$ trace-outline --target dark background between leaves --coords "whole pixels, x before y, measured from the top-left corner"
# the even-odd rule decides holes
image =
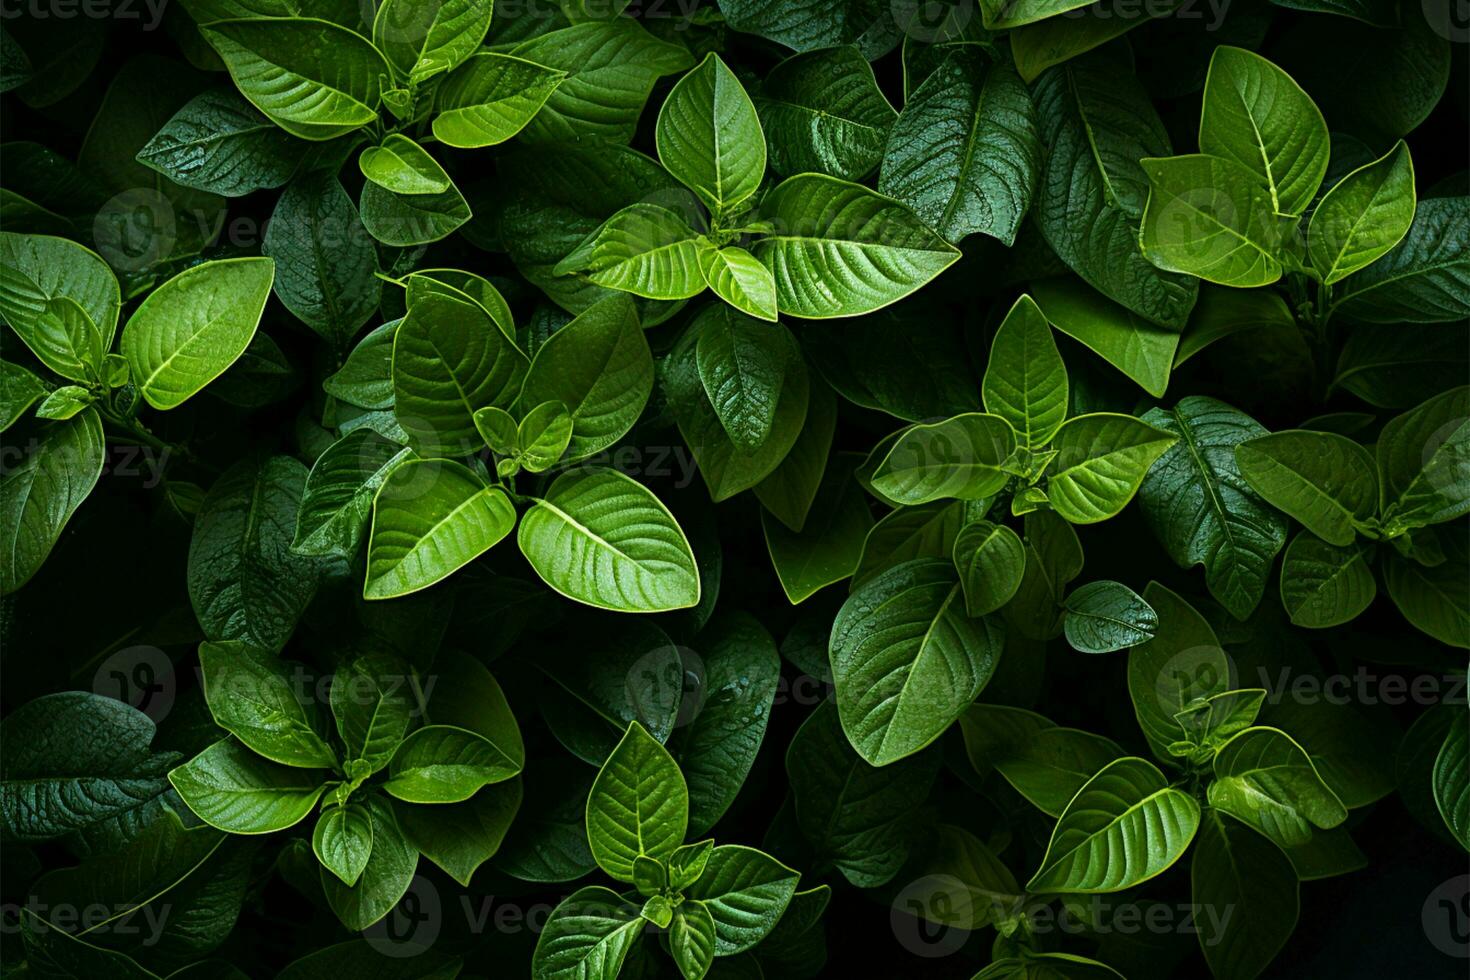
[[[135,469],[128,449],[109,444],[109,469],[40,572],[20,594],[0,599],[0,698],[6,712],[46,692],[92,688],[96,665],[115,649],[145,642],[163,648],[179,670],[177,698],[154,746],[192,745],[193,733],[211,724],[194,680],[198,634],[184,585],[189,531]],[[1427,943],[1420,915],[1426,896],[1447,877],[1466,871],[1465,855],[1415,822],[1395,794],[1350,816],[1348,825],[1371,865],[1348,876],[1303,884],[1299,928],[1264,977],[1464,977],[1465,970]],[[1301,58],[1331,51],[1311,33],[1324,19],[1266,6],[1265,0],[1235,0],[1219,33],[1205,31],[1206,20],[1165,19],[1130,33],[1139,75],[1151,92],[1179,153],[1194,148],[1204,67],[1217,42],[1252,46],[1294,74]],[[443,643],[489,656],[527,738],[528,772],[542,758],[565,755],[538,718],[537,648],[573,646],[596,656],[600,618],[544,594],[547,630],[485,608],[496,574],[532,577],[517,551],[492,551],[483,573],[459,576]],[[833,876],[834,896],[825,916],[830,976],[968,978],[989,960],[993,930],[980,930],[955,954],[930,958],[918,953],[954,939],[892,912],[892,896],[909,879],[901,872],[888,887],[865,894]],[[299,369],[290,395],[261,409],[246,412],[211,396],[195,399],[196,410],[156,416],[160,436],[192,442],[200,464],[170,463],[201,484],[248,452],[295,452],[294,430],[322,346],[274,300],[261,324]],[[1306,417],[1359,404],[1314,401],[1306,364],[1255,332],[1215,346],[1174,374],[1167,399],[1202,393],[1226,399],[1271,429],[1292,427]],[[329,912],[314,908],[274,871],[273,851],[261,848],[240,923],[217,954],[255,976],[269,976],[297,956],[348,937]],[[442,921],[436,948],[465,955],[465,975],[527,976],[535,935],[526,929],[469,934],[460,896],[474,909],[550,909],[571,887],[539,891],[484,866],[467,890],[421,861],[440,898]],[[958,329],[969,351],[977,385],[991,334],[1022,286],[1006,278],[1007,250],[981,235],[963,242],[964,258],[901,309],[913,329]],[[794,611],[781,592],[765,550],[756,503],[748,493],[718,507],[717,532],[724,556],[718,608],[752,611],[780,642],[800,616],[831,620],[845,590],[828,589]],[[1084,657],[1057,640],[1035,685],[1038,710],[1064,725],[1107,734],[1131,751],[1148,755],[1134,720],[1119,656]],[[118,18],[99,66],[77,92],[39,113],[0,96],[0,140],[36,140],[73,160],[110,80],[125,61],[146,54],[182,60],[169,34]],[[1286,635],[1324,669],[1350,674],[1364,664],[1380,676],[1418,676],[1444,649],[1406,626],[1390,604],[1381,600],[1347,628]],[[1140,589],[1150,578],[1197,596],[1199,575],[1178,571],[1132,507],[1116,519],[1079,529],[1090,579],[1116,579]],[[760,755],[736,803],[711,834],[720,841],[760,843],[786,795],[784,750],[812,705],[779,696]],[[1449,90],[1429,119],[1408,137],[1420,192],[1446,179],[1465,189],[1470,45],[1455,44]],[[953,729],[940,745],[948,764],[927,803],[941,818],[987,836],[995,805],[966,785],[963,749]],[[309,662],[350,607],[356,574],[320,593],[286,652]],[[1140,393],[1067,338],[1056,334],[1072,375],[1123,410],[1147,408]],[[475,248],[459,233],[431,247],[421,264],[516,278],[507,257]],[[843,401],[834,451],[866,452],[895,422]],[[493,153],[447,150],[446,166],[474,205],[494,193]],[[733,66],[763,75],[786,53],[776,45],[730,31],[724,55]],[[22,902],[38,866],[8,853],[0,870],[0,902]],[[646,480],[678,515],[711,509],[698,477],[689,486]],[[1136,892],[1180,900],[1189,894],[1187,859]],[[262,230],[277,195],[267,192],[229,201],[228,219],[249,218]],[[1208,976],[1191,934],[1149,938],[1179,948],[1178,977]],[[890,102],[902,105],[899,58],[895,52],[873,65]],[[1273,582],[1247,628],[1266,636],[1280,613]],[[666,350],[689,317],[688,311],[649,332],[656,355]],[[647,445],[680,445],[672,425],[649,429],[646,420],[635,433]],[[654,111],[645,110],[634,145],[651,151]],[[520,322],[529,313],[536,291],[507,292]],[[48,868],[70,863],[60,847],[36,848]],[[354,199],[362,177],[349,165],[340,174]],[[1411,705],[1389,710],[1404,729],[1419,710]],[[783,658],[783,695],[800,673]],[[647,104],[659,106],[673,79],[664,79]],[[1179,99],[1158,96],[1183,86],[1194,90]],[[710,545],[691,529],[696,554]],[[1271,27],[1258,48],[1255,41],[1269,14]],[[1038,859],[1046,838],[1027,843]]]

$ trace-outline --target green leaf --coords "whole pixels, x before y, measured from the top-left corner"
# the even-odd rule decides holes
[[[498,851],[518,812],[522,798],[520,779],[516,779],[483,789],[470,800],[460,805],[413,805],[395,802],[394,809],[405,835],[413,847],[462,885],[468,887],[477,869]]]
[[[395,194],[416,195],[440,194],[452,186],[443,170],[421,146],[402,134],[390,134],[378,145],[365,147],[357,159],[364,178]]]
[[[349,353],[344,364],[334,373],[323,379],[322,388],[329,395],[345,403],[362,408],[381,410],[393,408],[395,401],[392,377],[392,357],[393,343],[400,320],[392,320],[367,333]]]
[[[1356,321],[1397,324],[1452,322],[1470,316],[1470,235],[1470,197],[1449,197],[1420,200],[1407,235],[1384,257],[1342,283],[1328,311]]]
[[[1382,520],[1386,535],[1391,537],[1403,529],[1448,521],[1470,512],[1470,387],[1460,387],[1428,399],[1423,404],[1387,422],[1378,439],[1376,453],[1382,492]]]
[[[731,956],[752,948],[767,936],[781,918],[797,888],[800,874],[769,855],[749,847],[724,845],[713,848],[701,876],[685,891],[688,897],[702,902],[711,914],[714,926],[714,951],[716,956]]]
[[[385,599],[412,593],[440,581],[481,555],[510,533],[515,523],[515,508],[502,489],[487,486],[472,470],[451,460],[406,460],[390,471],[374,497],[372,528],[368,546],[367,574],[362,595],[369,599]]]
[[[666,98],[658,116],[655,137],[660,160],[673,176],[690,188],[715,215],[732,212],[758,190],[766,168],[766,144],[756,109],[736,76],[715,53],[710,53],[678,82]]]
[[[383,289],[377,274],[377,255],[352,201],[331,173],[315,173],[293,180],[276,205],[263,242],[263,252],[276,260],[278,273],[273,285],[276,296],[295,316],[339,350],[344,347],[370,317],[376,315]]]
[[[1321,777],[1306,752],[1286,734],[1274,728],[1260,727],[1243,730],[1220,748],[1212,764],[1215,778],[1207,790],[1210,804],[1258,830],[1284,848],[1306,843],[1313,833],[1312,828],[1331,829],[1347,818],[1347,810]]]
[[[1191,867],[1192,901],[1203,908],[1232,909],[1236,913],[1229,917],[1201,917],[1199,942],[1211,971],[1216,977],[1244,980],[1258,976],[1283,948],[1295,929],[1299,912],[1299,879],[1286,855],[1266,837],[1230,816],[1208,809],[1201,827]]]
[[[1411,226],[1415,208],[1414,170],[1408,147],[1401,139],[1392,150],[1376,161],[1351,172],[1332,188],[1313,211],[1307,238],[1308,256],[1325,283],[1329,285],[1343,279],[1378,260],[1402,240]]]
[[[1047,151],[1034,206],[1035,221],[1047,244],[1066,265],[1109,299],[1152,322],[1177,329],[1184,325],[1199,288],[1194,278],[1160,271],[1138,250],[1138,228],[1148,194],[1148,179],[1138,162],[1141,158],[1163,156],[1173,151],[1168,135],[1134,70],[1126,42],[1115,42],[1045,72],[1036,82],[1033,91],[1040,129]]]
[[[572,435],[567,452],[569,462],[589,458],[615,444],[636,422],[653,389],[654,375],[652,356],[632,302],[627,297],[614,294],[586,309],[544,342],[536,352],[519,396],[523,406],[558,400],[572,413]]]
[[[227,197],[241,197],[257,190],[281,187],[293,176],[303,157],[305,148],[234,92],[211,88],[193,97],[137,152],[136,159],[176,183],[194,189]]]
[[[1079,790],[1092,776],[1124,753],[1112,740],[1080,730],[1052,726],[1048,719],[1018,709],[982,704],[971,705],[960,718],[968,757],[978,773],[986,774],[993,768],[1018,792],[1048,816],[1059,817]]]
[[[386,0],[378,9],[372,23],[372,39],[375,46],[412,85],[454,68],[475,53],[489,30],[492,14],[492,0],[431,0],[427,3],[408,0]]]
[[[879,887],[892,879],[906,862],[918,830],[914,801],[926,798],[939,766],[938,753],[928,751],[879,769],[862,760],[844,736],[836,706],[826,699],[807,718],[788,745],[785,759],[797,826],[821,860],[830,861],[850,883],[861,888]]]
[[[1283,606],[1293,624],[1308,628],[1325,628],[1349,622],[1367,609],[1376,595],[1377,587],[1362,548],[1352,545],[1340,546],[1328,543],[1306,530],[1296,536],[1284,553],[1281,574],[1281,597]]]
[[[350,803],[323,811],[318,819],[312,835],[312,848],[320,863],[349,887],[357,882],[369,860],[373,841],[373,823],[368,810],[360,804]]]
[[[664,363],[663,384],[681,435],[693,454],[712,497],[717,503],[762,482],[775,471],[800,437],[808,409],[810,378],[797,341],[785,326],[762,323],[723,304],[711,304],[694,319]],[[746,367],[716,363],[708,351],[733,350],[736,344],[758,348],[741,357]],[[759,373],[762,395],[747,390],[755,385],[754,373]],[[731,437],[737,434],[751,449],[745,450]],[[757,441],[756,437],[764,426],[766,434]]]
[[[201,30],[220,55],[241,93],[267,116],[292,135],[311,140],[328,140],[376,121],[383,80],[391,74],[387,62],[365,38],[335,24],[310,18],[275,17],[255,19],[217,20]]]
[[[329,697],[337,733],[345,749],[345,763],[365,762],[374,773],[387,765],[398,745],[420,712],[409,685],[410,677],[406,665],[383,655],[367,655],[342,663],[334,672]]]
[[[90,494],[99,479],[106,460],[106,446],[100,417],[94,409],[84,409],[78,416],[45,426],[38,441],[27,449],[23,459],[0,476],[0,513],[3,517],[0,547],[5,557],[0,564],[0,592],[10,596],[28,582],[43,565],[76,510]]]
[[[587,811],[588,836],[593,855],[604,872],[621,881],[632,881],[635,858],[641,855],[666,861],[684,841],[688,822],[689,797],[682,773],[666,749],[650,736],[645,728],[636,721],[629,724],[626,734],[601,768],[588,796]]]
[[[1068,594],[1065,603],[1067,611],[1064,624],[1067,639],[1074,649],[1087,653],[1109,653],[1146,642],[1158,632],[1158,617],[1148,603],[1126,586],[1112,581],[1094,581]]]
[[[1393,553],[1387,555],[1383,570],[1385,587],[1402,614],[1413,626],[1441,642],[1459,648],[1470,648],[1470,566],[1462,548],[1456,555],[1435,567],[1428,567]]]
[[[784,519],[768,510],[762,511],[762,524],[767,547],[783,590],[791,603],[799,604],[823,588],[852,576],[862,557],[864,542],[874,523],[860,484],[853,477],[853,460],[834,460],[828,467],[810,504],[810,513],[804,517],[800,531],[792,531]],[[766,507],[771,506],[762,490],[769,482],[769,478],[755,489]],[[799,442],[783,469],[802,446]]]
[[[1182,0],[1170,0],[1140,9],[1137,16],[1117,17],[1106,7],[1095,3],[1078,8],[1065,17],[1052,17],[1021,26],[1009,33],[1011,53],[1020,78],[1029,84],[1048,68],[1071,60],[1147,23],[1150,19],[1167,17],[1182,7]]]
[[[986,29],[994,31],[1018,27],[1026,24],[1047,19],[1087,5],[1087,0],[978,0]]]
[[[668,885],[679,891],[685,890],[700,878],[707,866],[714,847],[714,840],[705,840],[697,843],[683,845],[674,852],[668,863]]]
[[[1193,699],[1190,705],[1174,716],[1181,727],[1197,745],[1218,745],[1235,733],[1250,727],[1255,722],[1267,697],[1267,691],[1261,688],[1227,691]]]
[[[1014,431],[1020,446],[1038,451],[1048,444],[1066,419],[1068,403],[1068,381],[1066,369],[1042,311],[1028,295],[1023,294],[1012,307],[996,332],[982,383],[982,398],[987,412],[1005,419]]]
[[[1000,491],[1010,477],[1000,468],[1014,450],[1015,438],[1011,426],[1000,416],[982,413],[967,413],[937,423],[917,425],[903,431],[878,462],[872,476],[872,486],[890,500],[907,505],[916,505],[949,497],[975,501]]]
[[[121,304],[118,280],[101,257],[80,245],[62,238],[0,232],[0,314],[32,352],[47,366],[74,380],[88,380],[85,374],[75,378],[72,373],[80,369],[70,337],[57,333],[56,312],[62,304],[53,305],[54,300],[69,299],[79,306],[100,336],[103,352],[111,347]]]
[[[486,147],[508,140],[532,121],[566,76],[566,72],[538,65],[516,57],[485,51],[472,57],[444,81],[435,99],[434,136],[442,144],[465,148]]]
[[[1038,510],[1026,514],[1024,519],[1025,567],[1020,588],[1005,609],[1007,620],[1024,635],[1034,640],[1048,640],[1063,632],[1062,611],[1065,589],[1082,571],[1084,556],[1077,534],[1071,523],[1055,512]]]
[[[700,578],[687,538],[672,515],[650,491],[623,474],[607,469],[591,467],[563,473],[523,516],[517,538],[522,552],[544,581],[562,595],[598,608],[629,612],[657,612],[697,605],[701,595]]]
[[[19,929],[25,949],[25,958],[29,970],[57,977],[79,978],[100,975],[116,976],[124,980],[159,980],[158,975],[140,966],[126,954],[94,945],[48,923],[33,910],[26,908],[21,911]]]
[[[7,430],[20,419],[29,407],[48,395],[49,386],[29,370],[8,361],[0,360],[0,432]]]
[[[650,894],[640,912],[641,916],[657,927],[667,929],[675,916],[671,900],[665,895],[655,892]],[[662,866],[659,862],[646,858],[640,858],[637,865],[640,869],[652,867],[662,871]],[[640,888],[640,892],[647,892],[646,888]],[[710,934],[714,928],[711,924]]]
[[[514,744],[502,746],[474,733],[451,725],[431,724],[417,729],[401,742],[392,759],[389,779],[382,789],[397,799],[411,803],[438,804],[459,803],[470,799],[484,786],[504,781],[519,773],[524,763],[518,732]],[[509,709],[502,697],[496,708],[508,717]],[[515,731],[513,718],[510,731]]]
[[[1206,80],[1198,143],[1202,152],[1233,161],[1254,176],[1256,182],[1268,195],[1270,214],[1301,215],[1313,200],[1327,170],[1329,147],[1327,126],[1312,99],[1285,72],[1258,54],[1223,44],[1215,49]]]
[[[711,248],[702,250],[699,256],[701,271],[707,284],[715,294],[742,312],[769,321],[775,321],[777,317],[777,299],[775,282],[771,272],[749,252],[741,247],[732,245],[717,249]]]
[[[402,193],[390,190],[371,180],[364,183],[360,199],[360,211],[363,224],[373,238],[387,245],[402,247],[427,244],[441,240],[471,219],[472,212],[465,198],[436,161],[426,153],[420,153],[413,162],[423,180],[445,185],[446,190],[433,193]]]
[[[843,728],[857,753],[874,766],[883,766],[918,752],[939,736],[990,680],[1000,656],[1003,632],[999,623],[987,619],[973,620],[964,614],[961,588],[952,564],[944,559],[911,560],[882,573],[855,590],[837,614],[830,642],[830,657]]]
[[[398,465],[416,457],[412,450],[385,439],[369,429],[363,428],[352,431],[330,445],[317,459],[307,477],[291,551],[298,554],[354,557],[368,525],[372,504],[379,488]]]
[[[1373,456],[1353,441],[1333,433],[1296,430],[1259,436],[1237,445],[1234,458],[1241,477],[1269,504],[1301,522],[1308,530],[1329,544],[1344,547],[1353,543],[1358,528],[1375,518],[1380,494]]]
[[[972,618],[986,615],[1006,605],[1021,586],[1026,564],[1025,545],[1014,531],[1004,525],[981,520],[966,525],[954,539],[953,556],[965,597],[966,614]]]
[[[700,379],[709,402],[731,442],[742,452],[752,452],[760,448],[771,434],[788,366],[800,354],[785,330],[765,326],[747,317],[726,316],[707,317],[695,344],[695,357]]]
[[[309,814],[327,787],[325,772],[285,766],[264,759],[245,748],[232,737],[212,744],[188,763],[169,772],[169,781],[191,811],[209,825],[233,834],[264,834],[294,826]]]
[[[1219,401],[1198,395],[1181,399],[1173,409],[1154,409],[1143,415],[1144,420],[1181,438],[1154,466],[1141,488],[1140,501],[1145,518],[1174,561],[1183,568],[1203,563],[1208,591],[1238,619],[1247,618],[1262,597],[1272,561],[1286,543],[1287,521],[1263,501],[1243,479],[1233,450],[1241,443],[1266,433],[1251,417]]]
[[[0,737],[7,749],[0,763],[0,826],[7,842],[32,843],[72,834],[73,842],[84,842],[91,834],[126,839],[143,824],[156,817],[157,799],[169,789],[163,770],[176,756],[154,756],[149,748],[157,728],[146,714],[119,700],[90,692],[64,691],[39,697],[10,712],[0,725]]]
[[[439,293],[428,293],[414,304],[394,334],[392,365],[395,416],[422,455],[462,456],[478,450],[482,442],[473,420],[475,410],[488,406],[507,407],[513,403],[528,369],[527,359],[478,304]]]
[[[853,587],[857,586],[885,569],[909,559],[921,557],[952,557],[955,538],[966,524],[966,505],[959,502],[937,502],[913,507],[900,507],[884,517],[874,525],[864,541],[861,561],[853,579]]]
[[[329,904],[341,923],[352,932],[364,930],[381,920],[396,906],[412,884],[419,854],[408,841],[386,799],[378,796],[367,796],[363,804],[368,811],[372,826],[372,848],[368,861],[355,885],[345,886],[336,875],[323,868],[320,874],[321,885]]]
[[[1050,446],[1057,454],[1047,470],[1047,495],[1056,512],[1072,523],[1092,523],[1108,519],[1121,511],[1133,497],[1156,462],[1179,441],[1174,434],[1130,416],[1107,413],[1097,413],[1073,417],[1059,428]]]
[[[1088,780],[1058,820],[1039,870],[1026,885],[1027,891],[1041,894],[1102,893],[1124,890],[1161,873],[1177,861],[1193,839],[1200,820],[1200,808],[1192,797],[1170,786],[1157,768],[1142,758],[1128,757],[1113,761]]]
[[[270,760],[290,766],[321,769],[337,766],[336,755],[321,737],[315,702],[307,699],[307,692],[294,687],[285,661],[240,642],[202,643],[199,649],[202,680],[207,703],[215,723],[238,738],[248,749]]]
[[[1052,326],[1088,347],[1138,384],[1152,396],[1162,397],[1167,387],[1181,337],[1178,331],[1159,326],[1106,298],[1082,282],[1069,278],[1040,281],[1032,285],[1032,293],[1043,314]]]
[[[1470,352],[1462,350],[1453,331],[1447,331],[1434,324],[1422,325],[1396,322],[1391,324],[1357,326],[1351,332],[1339,355],[1332,387],[1345,390],[1378,408],[1405,409],[1418,404],[1428,391],[1443,391],[1455,387],[1465,378],[1470,362]]]
[[[780,660],[774,640],[760,623],[744,612],[717,616],[698,636],[701,653],[684,666],[699,678],[701,692],[692,717],[679,727],[668,742],[688,785],[690,804],[689,836],[699,836],[712,828],[732,805],[752,768],[763,740],[780,679]]]
[[[1467,737],[1470,727],[1467,722],[1462,709],[1456,713],[1444,741],[1435,759],[1432,774],[1432,787],[1436,805],[1447,826],[1463,849],[1470,850],[1470,746]]]
[[[892,124],[899,117],[880,90],[871,67],[855,46],[841,46],[794,55],[774,67],[753,97],[767,140],[770,168],[782,177],[809,172],[823,173],[844,180],[861,180],[880,163]]]
[[[592,886],[577,890],[553,910],[538,938],[531,964],[532,974],[540,980],[616,980],[629,954],[636,946],[642,934],[644,923],[638,908],[607,888]]]
[[[778,467],[753,488],[764,508],[794,532],[801,533],[823,483],[833,469],[827,465],[837,423],[837,400],[830,386],[818,376],[810,377],[807,415],[796,440]]]
[[[624,619],[615,623],[599,638],[601,654],[594,662],[578,656],[572,648],[549,650],[535,664],[555,687],[547,692],[545,716],[555,735],[572,754],[594,766],[600,766],[624,735],[630,721],[638,720],[660,744],[668,742],[685,706],[682,678],[684,671],[683,655],[666,633],[648,619]]]
[[[443,81],[437,92],[432,130],[439,142],[458,148],[477,148],[501,143],[519,133],[537,114],[567,76],[566,72],[500,53],[482,52],[472,56]]]
[[[890,134],[882,159],[879,190],[909,205],[917,215],[952,243],[979,231],[1011,246],[1030,204],[1043,164],[1043,151],[1031,95],[1013,69],[999,62],[987,66],[977,47],[959,44],[909,97]]]
[[[1304,747],[1327,784],[1348,809],[1363,807],[1388,795],[1394,788],[1394,755],[1400,741],[1400,729],[1389,712],[1365,711],[1338,698],[1317,700],[1285,698],[1264,707],[1262,723],[1291,732],[1292,738]]]
[[[519,461],[529,471],[535,473],[544,472],[558,463],[565,453],[573,434],[573,418],[561,401],[542,402],[530,410],[517,428],[517,441],[520,447]],[[501,411],[491,407],[492,412]]]
[[[1139,725],[1156,755],[1162,759],[1173,760],[1167,749],[1185,730],[1176,716],[1200,701],[1233,689],[1234,683],[1231,663],[1206,620],[1182,598],[1155,582],[1148,583],[1142,598],[1155,612],[1159,621],[1155,635],[1130,650],[1128,660],[1128,688]]]
[[[759,220],[769,222],[775,231],[755,243],[751,251],[770,269],[777,283],[777,303],[782,313],[816,319],[860,315],[887,306],[929,282],[958,258],[960,254],[904,205],[859,185],[816,174],[804,174],[789,178],[766,193],[759,207]]]
[[[1150,195],[1142,219],[1140,243],[1146,259],[1165,271],[1195,275],[1210,282],[1241,288],[1269,285],[1282,278],[1285,241],[1284,220],[1272,210],[1272,201],[1265,189],[1253,183],[1252,173],[1234,160],[1200,154],[1161,158],[1145,158],[1139,162],[1150,180]]]
[[[149,405],[160,410],[174,409],[200,391],[235,362],[252,340],[273,286],[275,264],[270,258],[238,258],[212,261],[188,268],[152,291],[130,317],[122,333],[121,350],[128,362],[133,381]]]
[[[315,559],[290,552],[307,475],[306,468],[292,457],[277,456],[261,461],[245,459],[221,475],[207,495],[195,520],[188,556],[188,587],[191,604],[206,637],[214,641],[241,640],[263,651],[277,652],[284,646],[315,593],[321,568]]]
[[[94,384],[100,376],[105,353],[100,332],[85,310],[74,300],[64,296],[51,299],[43,312],[32,321],[32,332],[22,337],[45,365],[68,379]],[[58,416],[48,414],[42,417],[54,418]]]
[[[1237,333],[1258,328],[1282,331],[1296,329],[1296,319],[1280,295],[1272,290],[1243,290],[1206,285],[1201,288],[1199,300],[1182,335],[1178,340],[1178,350],[1173,359],[1174,368],[1178,368],[1210,345]]]
[[[673,912],[672,926],[669,933],[669,946],[671,954],[685,980],[702,980],[711,966],[716,952],[716,930],[717,926],[706,903],[695,900],[688,900]]]
[[[701,267],[701,255],[712,247],[703,234],[690,227],[678,213],[658,204],[639,202],[616,212],[553,268],[553,273],[559,276],[576,274],[597,285],[653,299],[685,299],[703,291],[706,283]]]
[[[540,143],[589,135],[621,143],[631,141],[640,113],[658,78],[687,70],[694,60],[686,48],[658,40],[633,19],[620,17],[553,30],[518,44],[508,53],[546,68],[566,72],[566,77],[520,135],[523,140]]]

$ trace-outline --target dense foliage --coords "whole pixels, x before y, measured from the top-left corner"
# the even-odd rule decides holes
[[[4,975],[17,977],[744,978],[867,977],[1451,976],[1468,953],[1470,529],[1470,193],[1466,170],[1467,27],[1433,0],[1239,0],[1226,4],[1066,0],[185,0],[169,5],[44,1],[7,11],[0,32],[0,318],[0,621],[5,676],[0,791]]]

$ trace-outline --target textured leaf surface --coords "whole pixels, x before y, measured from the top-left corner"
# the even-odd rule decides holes
[[[518,534],[520,548],[542,579],[559,593],[596,607],[631,612],[656,612],[696,605],[700,597],[700,578],[689,543],[675,519],[653,494],[633,480],[615,471],[591,467],[562,474],[523,517]]]
[[[1246,618],[1261,599],[1272,560],[1285,544],[1287,525],[1283,517],[1267,505],[1240,474],[1233,447],[1266,432],[1255,420],[1221,402],[1201,396],[1191,396],[1181,400],[1172,410],[1155,409],[1144,415],[1146,421],[1180,437],[1178,441],[1151,470],[1140,491],[1142,510],[1156,536],[1181,568],[1203,563],[1210,593],[1238,618]]]

